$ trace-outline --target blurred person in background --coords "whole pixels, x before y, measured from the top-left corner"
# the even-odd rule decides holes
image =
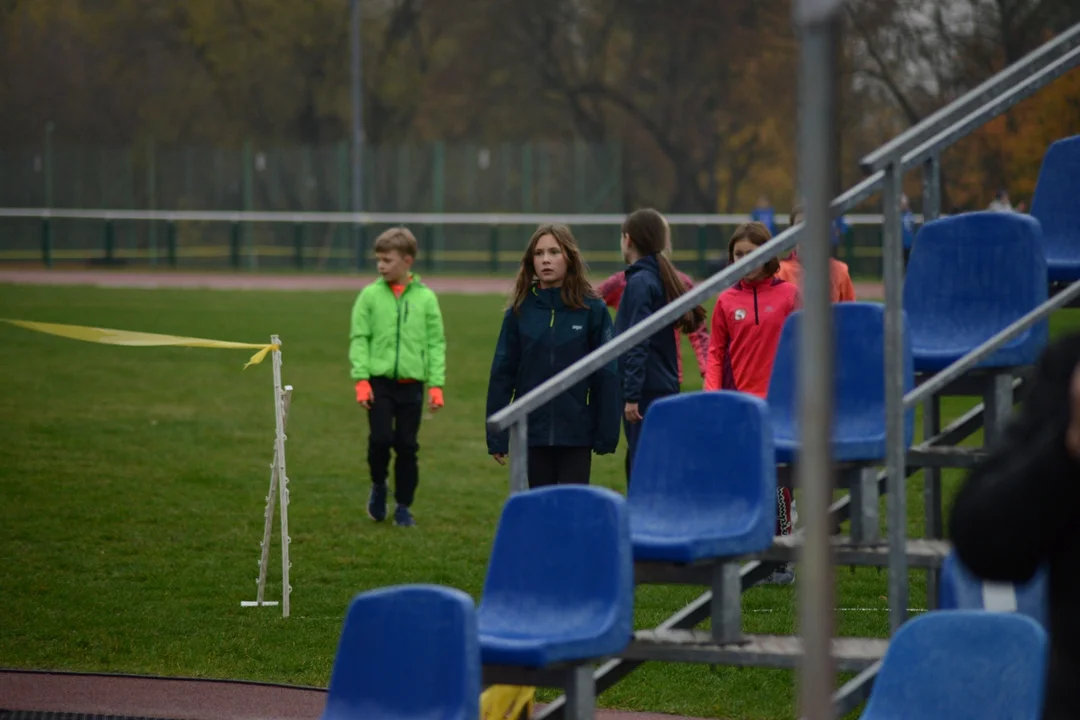
[[[1043,720],[1080,719],[1080,522],[1075,511],[1080,504],[1080,333],[1053,342],[1042,355],[1032,378],[1032,386],[1001,442],[971,472],[952,508],[950,530],[959,559],[976,575],[990,581],[1021,583],[1029,581],[1041,565],[1048,564],[1050,653]]]

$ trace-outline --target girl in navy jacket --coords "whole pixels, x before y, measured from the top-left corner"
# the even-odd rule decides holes
[[[611,317],[604,302],[595,295],[584,274],[584,264],[572,233],[565,225],[541,225],[531,237],[521,263],[511,301],[504,318],[492,364],[487,399],[488,417],[611,339],[613,333]],[[612,362],[528,415],[528,478],[530,488],[556,484],[589,483],[592,452],[607,454],[615,452],[619,435],[620,399],[616,362]],[[505,464],[508,451],[508,433],[487,431],[488,452],[501,464]]]
[[[623,223],[621,245],[624,260],[629,266],[625,272],[626,285],[615,321],[616,332],[620,334],[685,293],[686,288],[663,251],[667,243],[667,225],[663,216],[654,209],[640,209],[630,214]],[[629,487],[633,458],[645,413],[653,401],[679,392],[678,361],[675,328],[689,334],[704,325],[706,311],[699,305],[664,330],[654,334],[646,341],[634,347],[618,360],[624,402],[624,425],[627,438],[626,474]]]

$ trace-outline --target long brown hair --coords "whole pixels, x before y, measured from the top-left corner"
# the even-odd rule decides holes
[[[655,209],[648,208],[637,210],[628,215],[623,224],[622,231],[641,255],[655,257],[658,264],[666,302],[670,303],[685,293],[686,289],[664,251],[668,244],[668,226],[663,216]],[[701,327],[705,320],[706,312],[702,306],[697,305],[677,320],[675,325],[684,332],[689,333]]]
[[[734,264],[734,245],[741,240],[746,240],[758,247],[762,246],[771,240],[772,236],[767,227],[762,222],[748,222],[737,226],[729,241],[728,248],[728,264]],[[772,257],[763,267],[765,277],[775,276],[780,270],[780,262],[778,257]]]
[[[586,307],[585,299],[596,295],[586,277],[586,266],[570,228],[561,224],[543,224],[536,229],[526,247],[516,278],[509,305],[517,314],[522,304],[534,285],[538,283],[534,265],[534,256],[537,243],[545,235],[551,235],[559,245],[566,259],[567,273],[561,287],[561,299],[568,308],[579,309]]]

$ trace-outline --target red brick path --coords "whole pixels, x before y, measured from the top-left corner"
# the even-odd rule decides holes
[[[318,720],[324,708],[327,693],[323,689],[270,684],[202,679],[147,677],[120,675],[22,671],[0,671],[0,710],[42,711],[140,718],[176,718],[184,720]],[[598,710],[595,716],[598,720],[695,720],[668,715]]]
[[[314,291],[331,290],[359,290],[371,281],[371,275],[299,274],[193,273],[169,271],[143,271],[0,269],[0,283],[43,285],[88,285],[102,287],[148,288],[183,288]],[[506,294],[511,289],[512,279],[486,276],[461,277],[447,276],[426,276],[423,281],[437,292],[447,294]],[[883,297],[882,283],[855,283],[856,294],[861,299],[875,300]]]

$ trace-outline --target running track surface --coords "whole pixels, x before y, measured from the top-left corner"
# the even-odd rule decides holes
[[[231,290],[358,291],[372,281],[373,275],[297,274],[195,273],[168,271],[134,271],[6,269],[0,271],[0,283],[43,285],[88,285],[100,287],[157,289],[162,288],[212,289]],[[474,277],[426,276],[423,281],[437,293],[448,294],[507,294],[512,286],[512,278],[478,276]],[[870,300],[883,298],[882,283],[854,283],[857,297]]]
[[[105,716],[113,720],[122,718],[194,720],[318,720],[325,706],[326,691],[318,688],[204,679],[148,677],[120,675],[25,671],[0,671],[0,714],[10,711],[31,711]],[[694,720],[667,715],[598,710],[595,716],[598,720]]]

